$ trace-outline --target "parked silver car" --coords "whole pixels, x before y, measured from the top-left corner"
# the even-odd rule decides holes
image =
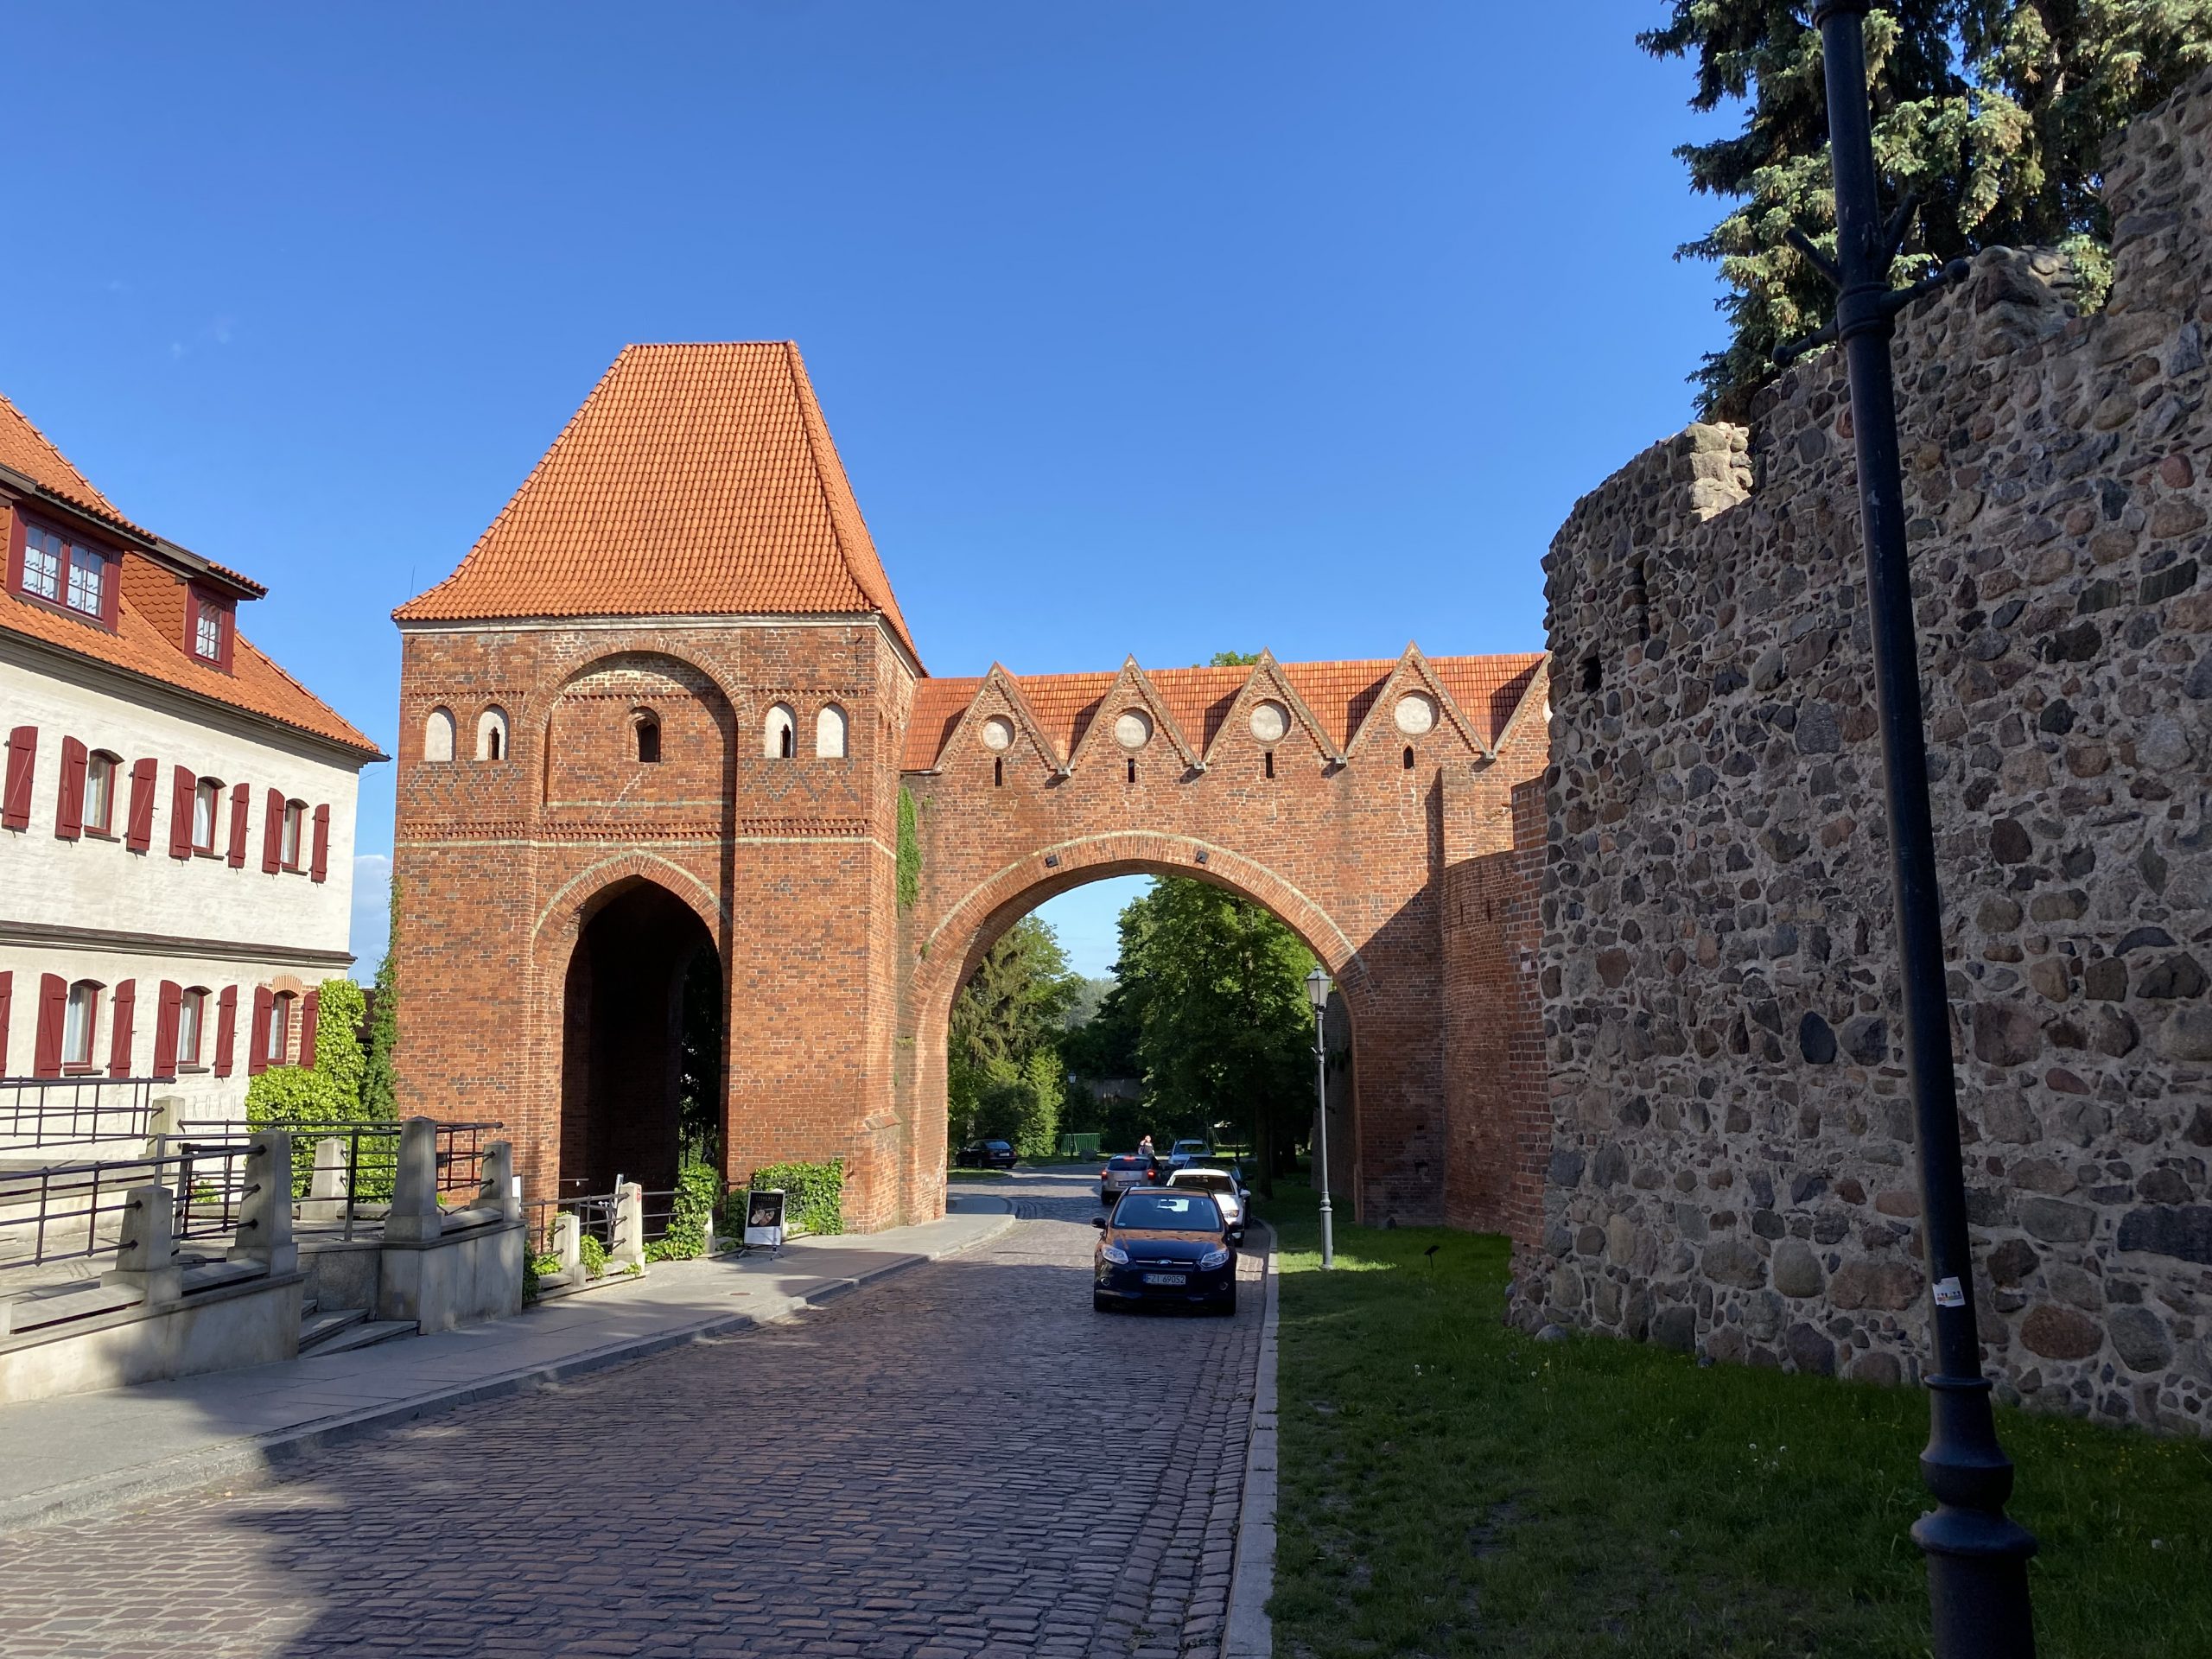
[[[1109,1209],[1122,1192],[1138,1187],[1158,1185],[1163,1171],[1160,1160],[1147,1154],[1116,1154],[1109,1159],[1100,1173],[1100,1198]]]

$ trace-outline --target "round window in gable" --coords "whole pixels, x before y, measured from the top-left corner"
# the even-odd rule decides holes
[[[1421,736],[1433,729],[1437,722],[1438,709],[1434,699],[1422,692],[1411,692],[1400,696],[1395,707],[1394,718],[1397,729],[1407,736]]]
[[[982,723],[980,740],[985,749],[995,753],[1001,753],[1010,748],[1014,741],[1014,728],[1012,721],[1004,715],[992,715]]]
[[[1256,740],[1265,744],[1272,744],[1281,740],[1289,729],[1288,711],[1283,704],[1271,700],[1263,700],[1254,704],[1250,715],[1250,730]]]
[[[1147,715],[1139,710],[1132,709],[1124,712],[1117,717],[1113,728],[1116,740],[1122,747],[1132,750],[1141,749],[1148,742],[1153,732],[1153,722]]]

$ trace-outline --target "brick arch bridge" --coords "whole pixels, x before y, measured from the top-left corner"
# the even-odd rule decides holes
[[[403,1108],[507,1124],[533,1196],[594,1177],[581,1147],[652,1179],[639,1116],[671,1125],[682,969],[712,950],[725,1037],[721,1105],[728,1173],[785,1159],[847,1159],[849,1222],[862,1229],[938,1214],[943,1206],[945,1023],[957,988],[1000,931],[1052,893],[1115,873],[1185,873],[1248,893],[1294,928],[1338,977],[1358,1037],[1352,1166],[1338,1179],[1364,1217],[1525,1227],[1549,1149],[1533,965],[1548,684],[1541,656],[1397,658],[1070,675],[931,677],[923,668],[794,349],[778,343],[626,350],[453,575],[396,613],[403,643],[396,862]],[[466,734],[497,708],[512,736],[496,754],[431,741],[442,718]],[[902,817],[919,880],[900,903]]]

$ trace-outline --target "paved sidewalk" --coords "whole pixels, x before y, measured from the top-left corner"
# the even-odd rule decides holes
[[[350,1351],[180,1380],[0,1408],[0,1534],[219,1480],[248,1480],[279,1460],[363,1431],[639,1358],[710,1335],[787,1317],[886,1274],[968,1249],[1007,1230],[1015,1221],[1010,1199],[961,1190],[952,1214],[935,1222],[868,1235],[794,1241],[776,1262],[761,1256],[653,1264],[643,1279],[561,1297],[512,1319]]]

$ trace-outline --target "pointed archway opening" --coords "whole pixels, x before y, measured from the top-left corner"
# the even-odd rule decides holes
[[[651,1192],[673,1188],[681,1159],[688,1151],[719,1158],[721,968],[714,941],[696,912],[670,891],[650,880],[636,878],[603,894],[580,931],[566,976],[559,1187],[563,1196],[608,1193],[620,1179],[638,1182]]]

